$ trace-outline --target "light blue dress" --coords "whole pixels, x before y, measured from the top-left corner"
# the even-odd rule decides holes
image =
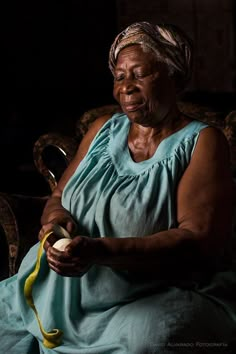
[[[157,273],[156,279],[148,280],[144,277],[134,276],[124,271],[114,271],[108,267],[94,266],[81,278],[72,278],[59,276],[48,267],[45,255],[42,256],[41,270],[34,287],[34,301],[42,322],[45,329],[59,328],[64,332],[63,344],[54,349],[46,349],[42,343],[42,337],[33,311],[26,303],[23,293],[25,279],[33,271],[38,247],[37,243],[28,253],[22,263],[18,274],[0,283],[0,346],[2,353],[17,354],[57,353],[78,354],[122,354],[209,353],[209,347],[212,353],[233,353],[233,341],[236,337],[236,278],[234,269],[223,270],[223,261],[219,260],[219,266],[222,270],[215,274],[189,274],[182,278],[175,278],[174,269],[172,279],[166,279]],[[132,160],[127,144],[130,122],[124,114],[115,114],[99,131],[93,141],[87,154],[65,187],[63,194],[63,205],[70,211],[77,221],[79,226],[78,234],[94,237],[117,237],[136,236],[141,237],[177,226],[175,197],[178,183],[189,163],[201,130],[207,127],[203,122],[193,121],[182,129],[163,140],[154,154],[150,159],[137,163]]]

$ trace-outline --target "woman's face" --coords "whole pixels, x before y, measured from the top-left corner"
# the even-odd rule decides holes
[[[121,50],[118,56],[117,62],[114,73],[114,86],[113,93],[114,97],[119,103],[122,109],[127,115],[131,121],[146,126],[154,126],[164,120],[176,102],[175,89],[174,81],[169,76],[166,64],[157,61],[155,54],[150,50],[145,52],[140,45],[132,45]]]

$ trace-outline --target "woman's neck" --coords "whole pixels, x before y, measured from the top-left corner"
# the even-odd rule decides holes
[[[177,108],[176,110],[167,115],[161,122],[159,122],[154,126],[143,126],[136,123],[132,123],[130,129],[128,139],[128,144],[131,155],[134,161],[139,162],[148,159],[153,156],[161,141],[177,131],[181,129],[191,121],[191,119],[182,114]]]

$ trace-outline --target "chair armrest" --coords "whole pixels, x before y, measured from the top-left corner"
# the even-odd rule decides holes
[[[223,130],[226,137],[228,141],[230,146],[231,158],[232,171],[233,171],[234,178],[236,178],[236,111],[232,111],[226,116],[225,121],[225,125]]]
[[[38,233],[41,227],[40,223],[40,219],[43,209],[48,197],[35,197],[19,195],[12,195],[4,193],[0,193],[0,244],[4,247],[0,249],[1,268],[0,266],[0,279],[2,279],[15,274],[18,270],[20,263],[27,252],[38,240]]]
[[[221,129],[223,129],[225,124],[225,118],[226,114],[224,112],[216,111],[212,108],[210,106],[189,102],[183,101],[179,101],[178,104],[180,111],[192,118],[198,120],[205,122],[209,124],[217,127]]]
[[[34,162],[38,170],[43,176],[46,180],[49,185],[51,192],[56,188],[57,183],[65,169],[75,154],[78,146],[78,143],[76,139],[68,136],[64,136],[58,133],[48,133],[40,136],[38,140],[35,142],[33,152]]]

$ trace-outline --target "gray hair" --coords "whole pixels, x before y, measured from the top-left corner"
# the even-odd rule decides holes
[[[110,49],[109,56],[109,68],[114,75],[114,70],[116,65],[118,54],[125,47],[136,44],[140,44],[144,50],[151,49],[156,55],[158,61],[166,63],[169,71],[169,75],[175,79],[177,87],[183,89],[189,80],[190,80],[192,71],[192,40],[186,36],[183,31],[173,25],[167,24],[162,24],[154,25],[148,22],[142,21],[144,22],[136,22],[129,26],[117,35]]]

